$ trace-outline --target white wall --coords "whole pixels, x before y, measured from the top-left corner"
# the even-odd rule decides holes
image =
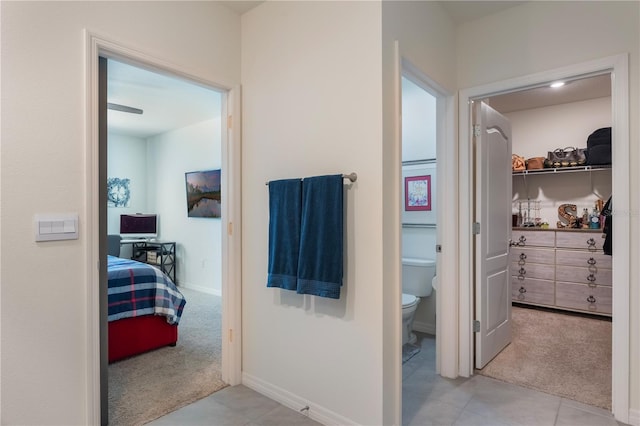
[[[187,209],[185,183],[185,172],[217,169],[221,169],[221,136],[220,117],[149,138],[148,143],[150,203],[159,215],[159,235],[162,240],[177,242],[177,281],[179,285],[218,295],[221,295],[221,220],[217,218],[187,218]]]
[[[108,207],[107,212],[107,234],[120,234],[120,214],[152,213],[148,206],[147,173],[147,144],[145,139],[117,134],[108,133],[108,178],[126,178],[130,179],[131,198],[129,207]]]
[[[638,100],[640,77],[639,14],[639,2],[529,2],[486,18],[461,26],[458,32],[458,78],[460,87],[472,87],[491,82],[525,75],[622,53],[629,52],[630,104],[630,165],[640,163],[639,123],[637,119],[640,115]],[[630,406],[635,412],[635,422],[640,422],[640,314],[636,308],[630,310]],[[630,295],[632,302],[631,306],[637,306],[640,295],[640,264],[632,261],[630,272]],[[640,239],[640,225],[632,219],[629,231],[631,236],[630,259],[638,259],[640,255],[637,243]],[[630,201],[631,214],[638,216],[640,201],[639,193],[632,191]],[[640,174],[637,167],[630,167],[632,182],[638,182]]]
[[[382,143],[380,75],[380,4],[373,2],[266,2],[242,16],[243,144],[243,382],[253,386],[260,383],[281,399],[292,394],[300,404],[309,404],[311,415],[323,415],[337,423],[382,424],[382,418],[382,248],[381,147]],[[358,180],[346,190],[345,253],[345,271],[341,297],[337,300],[298,295],[292,292],[266,287],[268,231],[268,190],[264,182],[275,179],[352,172],[358,173]]]
[[[87,203],[86,112],[85,28],[166,62],[176,64],[200,78],[232,85],[240,82],[240,21],[236,14],[212,2],[0,2],[1,52],[2,72],[0,176],[2,238],[1,243],[1,388],[2,424],[85,425],[89,422],[87,383],[87,287],[98,283],[87,283],[86,207]],[[61,242],[35,243],[33,239],[33,214],[45,212],[78,212],[80,223],[80,239]]]
[[[545,157],[548,151],[571,146],[586,148],[588,136],[598,128],[611,126],[611,98],[607,97],[503,114],[511,121],[513,142],[512,151],[527,158],[539,156]],[[585,207],[591,212],[597,199],[607,200],[611,193],[611,171],[596,171],[589,173],[574,173],[558,175],[537,175],[517,176],[513,177],[513,201],[539,200],[541,206],[540,217],[549,224],[554,229],[558,220],[558,207],[562,204],[576,204],[580,216]],[[517,213],[517,203],[514,202],[514,213]]]

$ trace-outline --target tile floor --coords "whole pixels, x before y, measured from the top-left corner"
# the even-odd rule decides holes
[[[499,426],[505,425],[578,426],[622,426],[607,411],[563,398],[520,387],[478,375],[471,378],[445,379],[435,373],[435,341],[433,336],[418,333],[422,348],[420,352],[403,365],[403,425],[437,426],[454,425],[476,425]],[[226,388],[210,396],[149,423],[153,426],[195,425],[220,426],[316,426],[320,424],[302,414],[288,408],[244,386],[240,385]]]

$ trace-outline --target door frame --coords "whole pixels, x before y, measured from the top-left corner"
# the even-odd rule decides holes
[[[85,149],[85,165],[86,221],[84,228],[86,235],[85,265],[87,276],[86,343],[86,385],[87,401],[86,414],[87,424],[101,424],[104,399],[101,375],[101,364],[100,297],[98,285],[100,278],[100,248],[107,236],[100,235],[100,210],[99,189],[102,184],[99,173],[101,162],[107,162],[100,153],[98,93],[99,56],[114,59],[192,82],[222,93],[222,117],[227,119],[227,125],[222,127],[222,166],[227,172],[221,183],[222,192],[227,202],[223,203],[221,220],[223,229],[222,250],[222,380],[232,385],[241,383],[241,206],[241,157],[240,86],[209,80],[183,67],[166,62],[85,29],[85,82],[86,86]]]
[[[616,218],[617,227],[613,230],[613,249],[616,254],[613,259],[613,281],[617,283],[613,288],[612,357],[612,411],[618,421],[629,423],[629,402],[630,344],[629,340],[630,320],[630,264],[629,251],[631,247],[629,234],[630,216],[626,213],[630,212],[629,131],[629,95],[628,54],[621,54],[538,73],[461,90],[459,97],[459,160],[458,165],[460,176],[459,206],[458,211],[460,215],[459,232],[460,237],[459,342],[460,375],[467,377],[473,374],[473,334],[472,327],[474,300],[473,284],[472,219],[474,189],[472,168],[473,152],[471,137],[470,101],[544,85],[556,80],[603,74],[612,74],[612,125],[613,131],[612,160],[616,167],[612,169],[612,193],[616,202],[614,210],[620,213]],[[455,356],[455,352],[443,355]],[[452,320],[449,315],[444,321]]]

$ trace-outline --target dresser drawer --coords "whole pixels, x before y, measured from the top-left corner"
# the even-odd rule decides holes
[[[525,303],[532,303],[548,305],[554,305],[555,292],[554,289],[554,282],[545,280],[533,279],[520,280],[516,277],[512,277],[511,283],[512,291],[512,300],[515,301]]]
[[[556,234],[556,247],[561,248],[572,248],[589,250],[591,251],[602,250],[604,241],[601,233],[591,232],[582,232],[576,231],[572,232],[568,231],[565,232],[559,231]]]
[[[555,251],[551,249],[539,249],[516,247],[512,247],[510,250],[511,261],[514,263],[522,263],[526,265],[532,263],[549,264],[553,265],[555,262]]]
[[[593,288],[585,285],[562,282],[556,282],[556,294],[555,303],[559,306],[589,312],[611,314],[612,310],[612,296],[611,287],[597,287]]]
[[[526,279],[527,278],[536,278],[548,280],[554,280],[555,276],[555,270],[553,265],[545,264],[540,264],[528,263],[524,265],[520,265],[519,263],[511,263],[511,275],[516,277],[518,276],[522,276]]]
[[[555,238],[555,232],[551,231],[530,231],[512,230],[512,241],[518,244],[518,247],[539,246],[552,248],[554,246]]]
[[[594,267],[599,270],[603,268],[608,269],[612,269],[612,257],[601,252],[590,252],[566,250],[557,250],[555,254],[556,264],[559,267],[567,266]]]
[[[563,281],[584,284],[594,286],[612,286],[612,273],[611,269],[599,268],[596,270],[588,268],[569,266],[556,265],[555,272],[555,279],[558,281]]]

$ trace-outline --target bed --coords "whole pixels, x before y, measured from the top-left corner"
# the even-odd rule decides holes
[[[175,346],[178,338],[178,326],[186,301],[176,286],[167,275],[153,266],[132,260],[108,256],[108,357],[109,363],[165,346]]]

